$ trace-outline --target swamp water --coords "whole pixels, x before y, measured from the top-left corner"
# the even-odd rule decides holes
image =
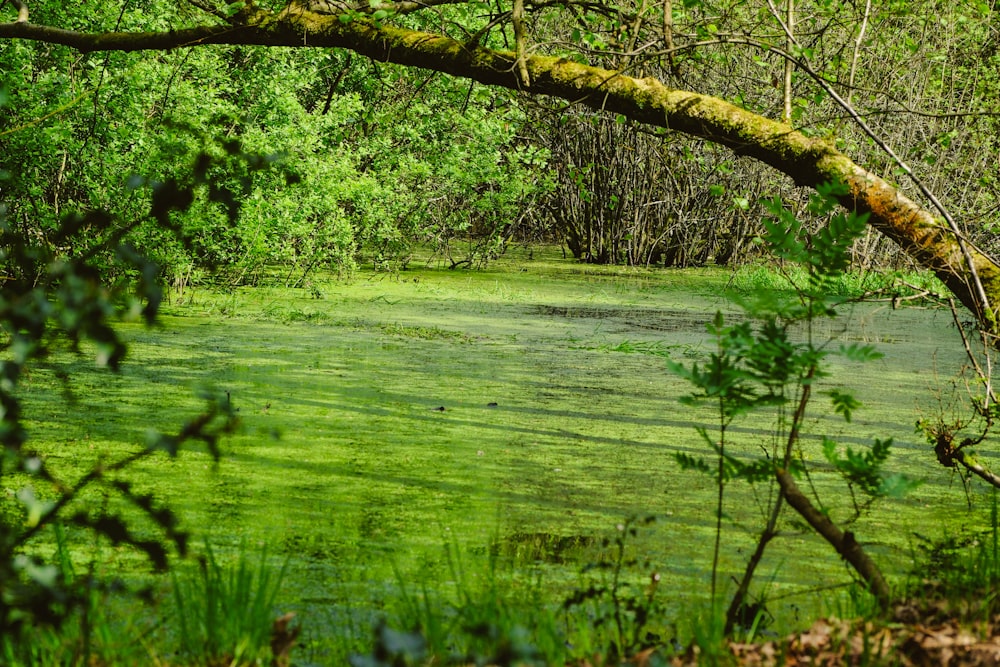
[[[149,461],[130,477],[178,510],[187,528],[212,542],[218,554],[266,545],[272,559],[289,559],[282,608],[297,610],[305,625],[369,637],[371,617],[397,600],[400,580],[413,592],[481,587],[489,577],[503,578],[506,592],[557,604],[581,581],[581,568],[614,555],[606,541],[629,516],[656,516],[627,541],[627,554],[638,562],[625,573],[637,585],[660,573],[659,595],[678,613],[706,607],[713,535],[715,486],[707,477],[678,469],[674,452],[707,455],[694,426],[712,424],[711,415],[683,407],[676,399],[690,389],[666,369],[666,358],[688,363],[711,351],[705,327],[717,309],[736,317],[739,311],[723,296],[729,275],[721,270],[659,271],[610,270],[564,262],[518,262],[478,273],[423,269],[320,284],[309,290],[258,288],[227,294],[197,292],[167,309],[162,328],[125,327],[132,347],[122,375],[94,372],[85,358],[51,363],[71,371],[72,404],[50,370],[40,369],[27,380],[27,414],[52,416],[32,425],[32,441],[71,477],[89,461],[133,451],[149,426],[172,432],[201,407],[196,389],[228,391],[241,416],[242,432],[226,441],[220,465],[197,450]],[[913,423],[938,409],[933,391],[945,385],[963,361],[958,337],[945,311],[855,305],[844,319],[820,323],[817,336],[874,343],[885,358],[860,366],[834,358],[828,387],[849,387],[864,405],[847,425],[820,398],[810,416],[807,455],[821,461],[817,438],[825,434],[856,447],[876,437],[895,439],[890,467],[925,482],[903,499],[883,501],[851,527],[890,574],[908,571],[921,534],[932,538],[987,527],[984,503],[973,497],[971,513],[960,481],[940,468]],[[832,611],[838,594],[810,590],[851,580],[846,568],[826,544],[789,521],[758,572],[781,628]],[[760,504],[769,490],[736,483],[728,487],[722,581],[740,572],[761,520]],[[737,422],[732,446],[755,452],[769,435],[765,418]],[[817,489],[835,513],[849,507],[845,486],[817,475]],[[107,572],[135,572],[143,567],[135,557],[107,549],[100,558]]]

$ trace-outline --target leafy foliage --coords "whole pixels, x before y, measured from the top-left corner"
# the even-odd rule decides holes
[[[0,262],[8,278],[0,285],[0,376],[0,479],[19,490],[0,504],[0,634],[16,646],[22,632],[39,625],[59,625],[72,611],[89,600],[86,580],[72,579],[70,571],[27,550],[46,527],[72,524],[114,545],[126,545],[143,552],[154,569],[166,569],[171,546],[180,556],[186,554],[188,537],[175,513],[149,494],[135,490],[124,475],[131,465],[163,451],[172,456],[190,442],[200,443],[213,457],[219,458],[219,439],[234,429],[237,421],[228,397],[205,396],[207,408],[173,433],[150,433],[146,444],[131,454],[98,464],[76,480],[60,479],[44,458],[30,449],[17,385],[30,366],[65,344],[77,354],[92,354],[97,364],[113,372],[120,369],[127,347],[115,328],[115,319],[140,316],[149,323],[155,320],[161,298],[157,267],[124,241],[136,227],[101,210],[64,216],[45,237],[22,233],[5,208],[0,211]],[[229,142],[222,154],[200,153],[188,178],[132,179],[132,186],[149,188],[149,216],[187,248],[194,240],[177,220],[198,203],[220,205],[224,219],[235,225],[250,174],[265,168],[269,161],[243,151],[238,142]],[[107,494],[117,496],[139,513],[127,514],[85,502],[84,490],[97,486]],[[220,170],[235,163],[244,165],[247,177],[224,183],[216,177]],[[85,248],[63,244],[84,230],[91,240]]]
[[[763,222],[765,244],[777,258],[805,266],[805,282],[794,282],[792,299],[761,298],[747,302],[746,321],[726,325],[720,312],[707,327],[718,348],[704,362],[687,365],[672,362],[669,367],[692,385],[695,391],[681,399],[686,405],[709,405],[717,412],[717,434],[700,427],[698,433],[716,459],[714,464],[701,457],[679,452],[676,456],[681,468],[711,475],[718,487],[716,565],[718,558],[725,485],[736,480],[756,484],[787,478],[785,471],[808,476],[811,486],[820,472],[808,466],[802,438],[806,412],[819,382],[827,376],[824,365],[832,353],[827,341],[813,340],[811,322],[820,317],[836,317],[839,300],[829,294],[827,288],[849,267],[851,246],[864,230],[865,216],[833,212],[841,187],[823,185],[809,203],[808,212],[829,218],[820,232],[806,232],[803,224],[776,198],[766,205],[772,216]],[[857,489],[870,499],[866,505],[854,504],[857,512],[876,498],[905,491],[911,484],[901,476],[887,476],[882,472],[891,448],[891,439],[876,439],[869,449],[857,451],[849,447],[842,455],[833,439],[823,438],[823,455],[853,491]],[[729,429],[735,418],[765,411],[772,412],[774,434],[756,447],[764,456],[753,458],[730,442]],[[730,630],[744,613],[745,595],[765,546],[775,535],[783,503],[772,499],[755,554],[751,558],[726,620]],[[834,412],[849,422],[861,403],[845,390],[834,387],[828,391]],[[852,361],[867,361],[880,356],[869,346],[841,346],[839,353]]]
[[[0,54],[9,100],[3,111],[5,153],[0,168],[9,174],[1,194],[14,232],[76,255],[94,249],[104,273],[123,270],[108,253],[106,241],[123,241],[159,265],[156,281],[177,287],[206,278],[235,286],[276,279],[301,288],[316,269],[349,272],[361,260],[381,268],[404,267],[417,246],[426,246],[453,265],[477,265],[494,257],[533,219],[535,199],[548,188],[545,151],[519,141],[511,130],[524,120],[512,96],[434,76],[408,74],[402,69],[359,62],[340,54],[239,47],[165,54],[157,58],[129,55],[75,57],[66,50],[20,43]],[[161,20],[186,20],[190,11],[157,2],[155,12],[126,12],[118,19],[127,29],[162,29]],[[67,211],[106,211],[112,220],[103,226],[82,217],[73,229],[61,226]],[[282,156],[287,170],[261,170],[231,152],[237,147],[268,162]],[[56,23],[75,20],[75,12],[40,3],[34,16]],[[161,181],[157,201],[141,180],[126,182],[125,174],[156,174]],[[163,202],[192,194],[186,205],[172,211],[168,227],[160,214]],[[79,18],[97,25],[115,18],[95,15]],[[204,153],[203,171],[189,169]]]

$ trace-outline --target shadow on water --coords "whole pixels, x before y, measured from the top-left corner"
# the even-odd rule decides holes
[[[534,310],[537,314],[545,316],[574,319],[619,320],[624,324],[634,328],[662,332],[702,332],[711,319],[707,314],[680,309],[659,309],[600,307],[574,307],[539,305]]]

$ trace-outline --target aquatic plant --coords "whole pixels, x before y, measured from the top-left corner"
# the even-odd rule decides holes
[[[241,548],[235,565],[226,566],[218,561],[210,544],[206,543],[204,555],[199,559],[197,573],[173,573],[173,596],[175,608],[171,621],[181,653],[189,659],[202,660],[219,664],[256,664],[265,659],[276,658],[290,650],[298,632],[288,626],[294,614],[283,616],[281,626],[284,646],[273,647],[276,602],[286,567],[276,569],[269,563],[266,549],[261,551],[258,562],[253,564],[245,544]]]

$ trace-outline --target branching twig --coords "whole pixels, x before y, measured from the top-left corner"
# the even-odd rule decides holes
[[[188,3],[199,9],[224,21],[228,21],[228,18],[224,12],[202,0],[187,0]]]
[[[951,311],[955,325],[960,334],[967,357],[977,375],[983,382],[986,389],[987,400],[997,404],[997,398],[993,390],[991,380],[989,373],[984,371],[979,363],[977,356],[973,353],[970,342],[962,325],[954,299],[949,297],[947,301]]]
[[[15,23],[27,23],[29,19],[28,9],[26,4],[20,0],[10,0],[11,2],[18,11],[18,16]]]

